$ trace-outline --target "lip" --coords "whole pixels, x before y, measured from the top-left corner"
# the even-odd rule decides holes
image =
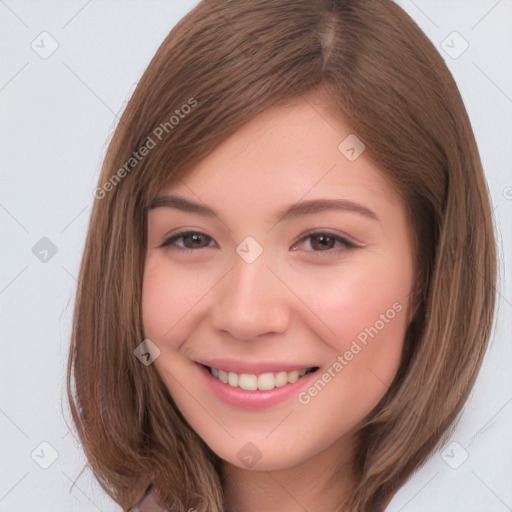
[[[213,376],[208,368],[200,363],[196,363],[198,372],[209,388],[222,400],[228,404],[243,409],[253,411],[269,408],[297,396],[301,388],[309,386],[313,379],[318,378],[316,371],[307,374],[300,378],[295,383],[289,383],[282,387],[276,387],[271,390],[261,390],[249,391],[223,383],[220,380]],[[285,371],[284,366],[280,366],[280,371]],[[293,366],[289,371],[293,371],[298,366]],[[246,371],[240,373],[256,373]],[[272,366],[266,365],[265,368],[269,368]],[[263,371],[257,373],[264,373]]]
[[[213,359],[206,361],[202,361],[196,360],[195,362],[205,366],[211,367],[229,372],[252,374],[258,375],[264,373],[277,373],[283,371],[289,372],[319,366],[314,364],[292,364],[288,362],[279,363],[275,361],[265,362],[253,362],[223,358],[221,359]]]

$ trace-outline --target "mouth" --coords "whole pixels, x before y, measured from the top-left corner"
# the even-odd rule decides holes
[[[266,372],[257,374],[247,373],[239,373],[218,368],[208,366],[200,364],[209,371],[212,376],[223,383],[235,388],[239,388],[246,391],[269,391],[275,388],[280,388],[296,382],[308,374],[317,371],[320,367],[306,367],[290,371]]]

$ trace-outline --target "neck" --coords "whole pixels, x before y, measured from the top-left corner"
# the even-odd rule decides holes
[[[355,482],[353,467],[353,451],[349,448],[354,445],[341,438],[334,444],[312,458],[293,467],[282,469],[263,471],[244,469],[226,462],[223,466],[223,485],[227,512],[298,512],[306,510],[321,510],[325,512],[337,512],[342,502],[353,487]]]

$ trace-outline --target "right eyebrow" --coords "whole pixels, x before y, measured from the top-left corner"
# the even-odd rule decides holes
[[[172,207],[186,212],[202,214],[203,215],[213,217],[218,217],[218,214],[211,208],[203,204],[191,201],[181,196],[173,195],[158,196],[151,204],[149,208],[152,209],[160,207]]]

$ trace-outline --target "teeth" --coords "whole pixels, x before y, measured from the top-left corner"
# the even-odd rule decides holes
[[[287,372],[283,371],[276,374],[275,379],[275,386],[277,387],[281,387],[287,384],[288,382],[288,376]]]
[[[250,374],[241,374],[239,378],[239,387],[245,390],[256,390],[257,388],[257,383],[258,379],[256,375]]]
[[[299,377],[299,374],[297,370],[293,371],[288,373],[288,382],[292,383],[297,381]]]
[[[224,383],[234,387],[238,387],[248,391],[263,390],[271,390],[275,387],[282,387],[289,383],[293,383],[314,369],[311,368],[291,371],[289,372],[283,371],[276,373],[265,373],[257,375],[253,374],[238,374],[234,372],[228,372],[214,368],[209,368],[212,375]]]
[[[234,387],[237,387],[239,384],[239,375],[233,372],[229,372],[228,375],[228,384]]]

